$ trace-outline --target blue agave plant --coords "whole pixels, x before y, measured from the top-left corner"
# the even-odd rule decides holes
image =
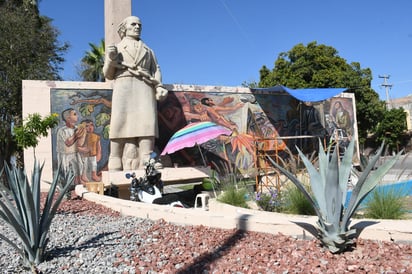
[[[71,187],[74,180],[74,173],[63,174],[58,171],[52,182],[42,210],[41,211],[40,193],[41,175],[44,164],[42,166],[35,160],[32,176],[31,185],[24,170],[16,168],[10,168],[6,163],[0,175],[5,171],[7,186],[3,183],[0,184],[0,217],[14,230],[21,241],[21,247],[16,243],[11,241],[7,237],[0,233],[0,238],[16,249],[23,259],[25,267],[31,269],[35,273],[36,266],[43,261],[48,239],[48,234],[51,223],[60,204],[66,192]],[[58,181],[62,179],[67,182],[64,188],[59,190],[59,194],[55,197],[56,190]]]
[[[317,228],[310,224],[299,224],[316,237],[333,253],[337,253],[345,251],[349,246],[353,245],[354,241],[358,234],[356,228],[349,229],[350,219],[365,197],[372,191],[382,178],[394,164],[399,157],[400,154],[392,158],[377,169],[373,170],[379,158],[384,147],[383,143],[376,154],[372,159],[362,173],[353,191],[348,206],[345,205],[348,182],[352,166],[352,159],[354,151],[354,141],[351,141],[340,163],[338,152],[335,148],[332,153],[330,146],[326,154],[321,142],[319,140],[319,168],[316,168],[304,154],[298,148],[298,153],[304,164],[310,177],[310,184],[313,195],[312,197],[298,178],[278,164],[271,157],[267,157],[273,166],[277,168],[290,179],[312,204],[318,217]]]

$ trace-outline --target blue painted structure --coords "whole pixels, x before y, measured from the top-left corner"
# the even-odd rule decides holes
[[[368,200],[371,196],[370,194],[374,191],[381,191],[384,193],[391,191],[393,191],[397,194],[399,194],[403,196],[408,196],[412,195],[412,180],[408,181],[382,185],[377,185],[375,189],[370,192],[362,202],[360,206],[360,208],[366,204]],[[345,203],[345,207],[347,207],[352,194],[352,190],[347,192],[346,200]]]

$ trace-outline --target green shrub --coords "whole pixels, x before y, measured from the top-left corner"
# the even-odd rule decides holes
[[[271,188],[270,187],[269,192],[260,192],[256,193],[256,202],[257,204],[262,210],[272,212],[281,212],[282,210],[281,194],[276,190]]]
[[[246,203],[246,198],[248,193],[246,189],[244,188],[237,189],[235,185],[227,185],[222,193],[218,196],[217,200],[223,203],[226,203],[235,206],[239,207],[248,208],[247,201]]]
[[[305,215],[316,215],[315,209],[311,203],[301,191],[295,186],[290,186],[283,192],[284,202],[284,211],[288,213],[294,214]]]
[[[279,193],[276,189],[271,189],[267,192],[261,192],[256,194],[256,203],[262,210],[270,212],[281,212],[294,214],[307,215],[317,215],[311,203],[302,192],[293,185],[288,187],[283,191]]]
[[[403,219],[406,213],[405,206],[405,194],[401,191],[391,189],[387,190],[383,189],[375,189],[370,195],[371,197],[367,201],[365,205],[365,217],[369,218],[378,219]]]

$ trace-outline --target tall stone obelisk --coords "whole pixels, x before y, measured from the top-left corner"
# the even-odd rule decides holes
[[[131,0],[104,0],[104,13],[105,35],[105,46],[116,44],[120,42],[120,38],[117,33],[117,27],[122,20],[127,17],[131,15],[131,11],[132,7],[131,4]]]

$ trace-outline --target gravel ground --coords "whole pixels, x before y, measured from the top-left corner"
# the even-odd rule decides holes
[[[275,235],[271,234],[210,228],[202,226],[180,226],[160,221],[154,221],[132,217],[122,217],[118,213],[86,200],[74,199],[63,202],[50,230],[47,259],[37,267],[40,273],[412,273],[412,245],[359,239],[354,249],[341,254],[334,255],[319,245],[317,239],[303,240],[279,234]],[[1,273],[26,273],[20,265],[21,261],[19,255],[0,239],[0,265]],[[0,222],[1,233],[18,242],[14,234],[4,223]]]

